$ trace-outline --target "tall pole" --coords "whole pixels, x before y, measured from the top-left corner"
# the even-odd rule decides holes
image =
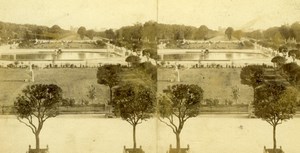
[[[158,22],[158,16],[159,12],[158,14],[159,8],[159,0],[157,0],[157,10],[156,14],[157,12],[156,16],[157,14],[156,19],[157,24]]]
[[[180,76],[178,66],[176,62],[175,64],[175,71],[177,75],[177,82],[180,82]]]

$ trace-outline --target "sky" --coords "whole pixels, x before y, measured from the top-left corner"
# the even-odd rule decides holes
[[[138,22],[143,23],[150,20],[157,21],[161,23],[190,25],[198,27],[201,25],[206,25],[210,28],[215,29],[219,27],[226,27],[231,26],[237,29],[249,28],[258,29],[265,29],[272,26],[279,26],[283,24],[290,24],[296,21],[300,21],[300,0],[211,0],[0,0],[0,21],[24,24],[24,23],[51,26],[56,24],[68,30],[71,26],[75,27],[84,26],[92,29],[113,28],[115,29],[123,26],[132,25]]]

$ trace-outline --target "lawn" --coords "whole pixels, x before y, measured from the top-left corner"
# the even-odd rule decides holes
[[[104,103],[108,98],[109,93],[107,87],[103,85],[97,84],[96,74],[97,70],[96,68],[92,69],[74,69],[67,68],[63,69],[42,69],[34,70],[35,79],[35,83],[51,84],[50,83],[56,84],[62,88],[63,92],[63,96],[66,98],[73,98],[79,103],[83,99],[87,99],[87,93],[89,85],[94,85],[96,89],[96,98],[95,103]],[[27,82],[21,81],[25,79],[30,79],[29,71],[26,69],[0,69],[0,89],[1,93],[0,98],[1,105],[12,105],[14,100],[17,95],[21,93],[22,89],[24,89],[26,85],[32,84],[32,82]]]
[[[64,98],[74,98],[77,104],[80,104],[83,99],[88,100],[87,95],[89,86],[93,85],[96,90],[96,100],[92,103],[98,104],[102,104],[106,103],[109,98],[109,88],[106,86],[98,84],[96,76],[97,68],[59,68],[55,69],[35,69],[34,72],[35,80],[35,84],[41,83],[42,84],[56,84],[62,88]],[[32,82],[24,81],[25,80],[30,80],[30,74],[28,69],[10,69],[0,68],[0,92],[1,90],[0,99],[0,106],[3,105],[7,106],[12,105],[15,99],[27,85],[32,84]],[[152,80],[147,79],[147,75],[142,73],[138,71],[134,71],[130,69],[124,69],[121,76],[123,82],[130,82],[143,83],[149,86],[154,84]]]
[[[238,100],[238,104],[247,104],[253,100],[253,92],[252,88],[241,84],[240,77],[240,73],[241,69],[237,68],[231,69],[233,68],[202,68],[200,69],[180,69],[179,71],[180,79],[179,83],[186,84],[196,84],[200,86],[204,91],[204,98],[208,98],[219,99],[220,103],[221,104],[225,102],[225,99],[228,99],[234,101],[232,98],[232,87],[238,86],[240,96]],[[177,73],[172,69],[162,68],[158,68],[158,92],[162,92],[163,89],[166,89],[167,86],[178,83],[177,81]]]
[[[202,87],[204,91],[204,98],[210,98],[219,99],[220,103],[224,103],[225,99],[229,99],[232,100],[232,87],[237,86],[240,90],[240,97],[237,103],[248,103],[252,101],[253,93],[252,89],[246,85],[242,85],[239,78],[240,70],[239,68],[234,69],[226,68],[221,69],[204,68],[200,69],[190,69],[180,70],[180,75],[181,83],[192,84],[196,84]],[[56,69],[40,69],[34,70],[35,78],[35,83],[51,83],[59,85],[63,90],[63,96],[66,98],[74,98],[78,104],[83,99],[87,99],[87,93],[89,85],[94,85],[96,89],[96,99],[93,103],[105,103],[109,98],[109,92],[108,87],[98,84],[96,78],[97,68],[73,68],[75,69],[67,68],[60,68]],[[21,93],[22,89],[27,85],[32,84],[31,82],[25,82],[24,79],[30,80],[29,70],[23,69],[6,69],[2,68],[0,71],[0,105],[12,105],[16,96]],[[176,72],[172,69],[158,68],[158,91],[160,92],[169,85],[176,83],[176,82],[170,82],[171,79],[176,80]],[[129,82],[129,81],[141,83],[143,82],[147,85],[151,84],[156,85],[150,80],[145,78],[146,75],[138,72],[131,71],[127,69],[122,74],[123,82]]]

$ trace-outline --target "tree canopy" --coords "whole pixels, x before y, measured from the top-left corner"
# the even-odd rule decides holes
[[[114,94],[113,103],[112,103],[115,109],[115,111],[116,115],[121,117],[121,118],[129,123],[133,126],[133,148],[136,148],[136,138],[135,134],[137,125],[142,123],[142,121],[147,119],[151,117],[151,115],[154,111],[155,94],[151,89],[146,87],[142,85],[138,85],[134,84],[130,83],[132,84],[126,84],[122,85],[115,89]]]
[[[45,121],[50,118],[58,115],[58,108],[60,101],[61,103],[62,95],[62,89],[56,85],[52,84],[33,84],[35,85],[31,85],[27,86],[22,92],[22,95],[19,95],[14,103],[14,105],[17,115],[19,121],[24,124],[31,129],[32,133],[35,135],[36,141],[36,149],[40,149],[40,146],[39,135],[43,127]]]
[[[104,65],[100,67],[99,66],[97,73],[97,81],[100,85],[101,84],[108,86],[110,91],[110,99],[109,103],[112,102],[112,88],[117,85],[118,85],[121,80],[120,75],[121,70],[121,66],[119,65]]]
[[[57,25],[53,25],[50,29],[51,32],[54,33],[60,33],[62,29]]]
[[[235,30],[234,32],[233,30],[232,36],[233,36],[239,40],[241,40],[242,36],[243,38],[244,32],[241,30]]]
[[[296,64],[298,63],[293,62],[292,63],[288,63],[284,64],[281,68],[283,71],[286,77],[287,81],[293,85],[299,85],[300,81],[300,66]]]
[[[299,61],[300,57],[300,51],[295,49],[291,49],[293,50],[289,50],[288,53],[288,57],[292,57],[294,59],[292,60],[298,59]]]
[[[250,86],[254,88],[256,88],[258,86],[263,84],[263,77],[264,69],[262,65],[248,65],[244,67],[243,67],[240,74],[241,82],[242,84]]]
[[[196,39],[205,39],[203,40],[207,39],[207,36],[209,32],[209,28],[207,26],[203,25],[201,25],[196,32],[196,36],[195,34]]]
[[[290,29],[291,28],[285,25],[282,25],[279,29],[279,31],[281,35],[281,37],[282,35],[284,39],[287,40],[292,37],[295,37],[293,35],[293,31]]]
[[[77,33],[81,36],[80,37],[82,40],[86,34],[86,28],[82,26],[78,29]]]
[[[93,39],[95,35],[95,31],[90,29],[91,30],[87,30],[85,33],[85,34],[89,39],[93,40]]]
[[[140,57],[133,55],[128,56],[125,60],[125,61],[129,63],[130,63],[131,66],[137,66],[140,62],[141,61]]]
[[[284,57],[280,56],[276,56],[272,58],[271,62],[277,65],[278,69],[279,68],[283,65],[285,64],[286,60]]]
[[[287,46],[283,46],[285,45],[281,46],[278,48],[279,53],[282,53],[283,55],[287,55],[285,54],[289,51],[288,50]]]
[[[183,128],[185,123],[189,118],[196,117],[199,113],[199,107],[201,102],[203,98],[203,92],[202,88],[197,85],[178,84],[176,85],[170,86],[165,90],[165,94],[160,96],[158,102],[158,109],[160,118],[159,118],[161,122],[162,122],[171,128],[173,132],[176,136],[176,145],[177,149],[180,149],[180,134]],[[167,121],[163,120],[166,119]],[[173,119],[176,118],[178,119]]]
[[[280,84],[273,83],[271,84],[266,84],[260,87],[256,90],[256,97],[254,103],[253,102],[254,108],[254,112],[255,116],[264,120],[273,126],[273,149],[276,149],[276,126],[280,124],[284,121],[289,119],[293,117],[293,116],[296,112],[297,100],[297,96],[298,92],[296,89],[289,87],[288,88]]]
[[[225,31],[225,33],[227,36],[230,41],[232,37],[232,35],[234,31],[232,27],[228,27]]]

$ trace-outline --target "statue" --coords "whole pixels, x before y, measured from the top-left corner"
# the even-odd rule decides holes
[[[34,82],[34,73],[32,67],[32,66],[29,62],[29,69],[31,78],[31,82]]]

